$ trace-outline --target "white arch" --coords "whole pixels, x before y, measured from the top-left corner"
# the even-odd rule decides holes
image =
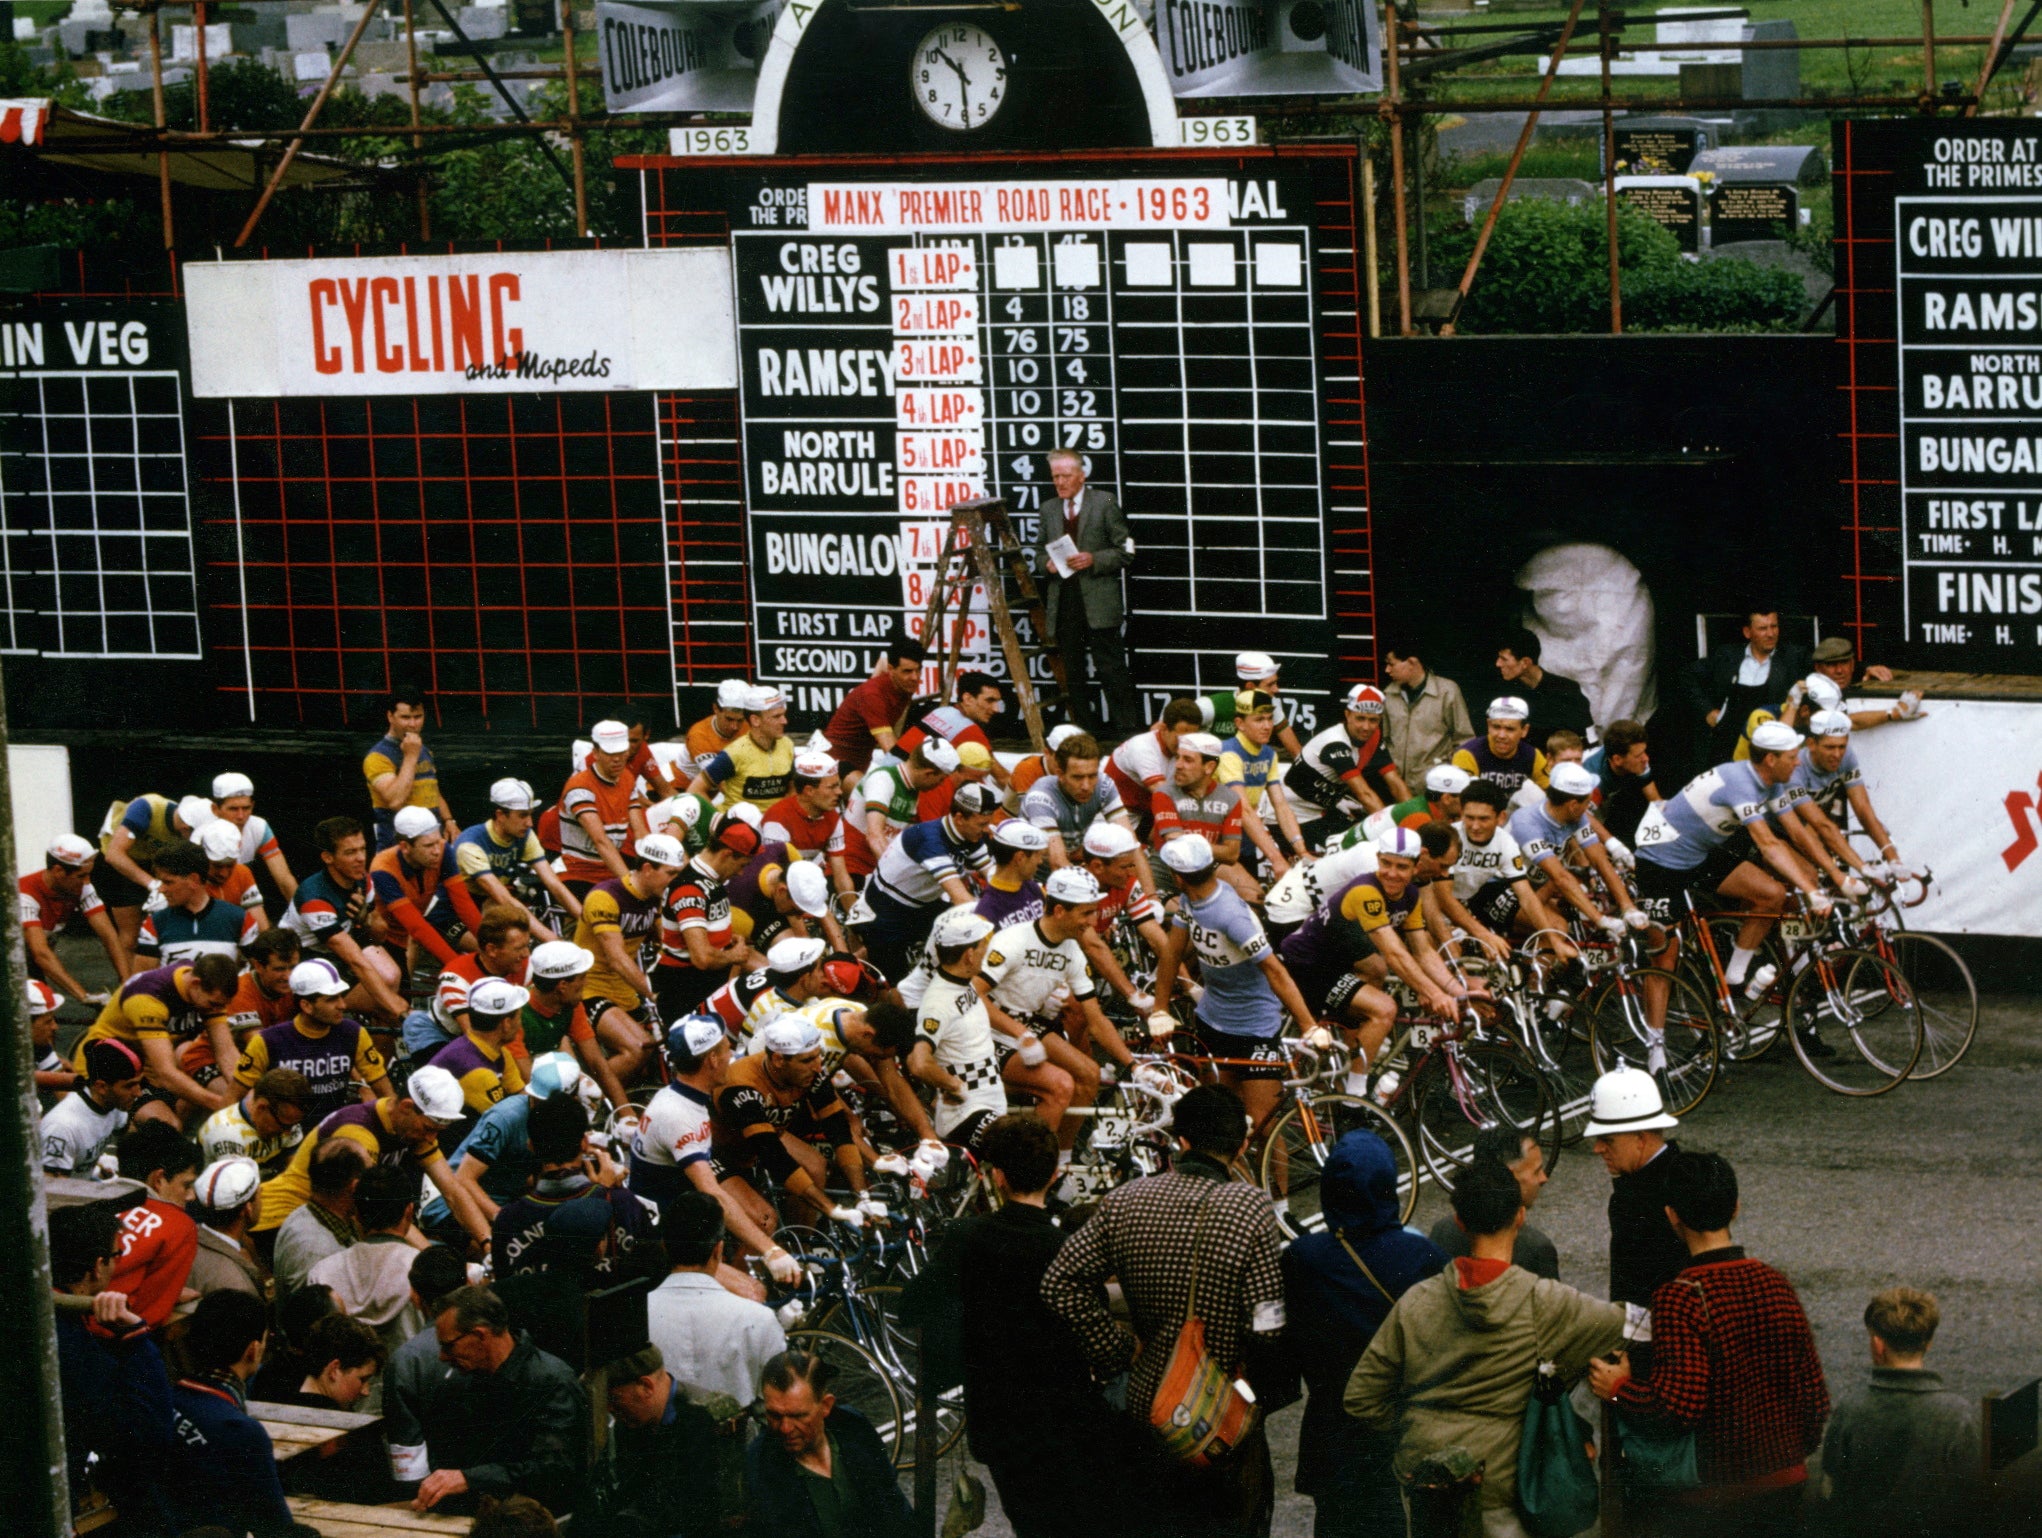
[[[1090,0],[1120,40],[1140,84],[1155,147],[1178,146],[1178,112],[1156,44],[1133,0]],[[752,110],[752,153],[778,154],[778,132],[787,78],[806,30],[827,0],[788,0],[781,11],[760,68]]]

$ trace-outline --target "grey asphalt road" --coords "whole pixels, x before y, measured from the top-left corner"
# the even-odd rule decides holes
[[[1941,1303],[1944,1321],[1929,1360],[1952,1390],[1973,1398],[2010,1389],[2042,1373],[2042,1225],[2036,1214],[2042,1175],[2042,1010],[2031,997],[1985,999],[1977,1041],[1968,1057],[1946,1076],[1867,1101],[1835,1096],[1807,1077],[1783,1045],[1763,1063],[1730,1070],[1676,1136],[1687,1146],[1723,1152],[1738,1169],[1743,1210],[1734,1235],[1752,1254],[1780,1268],[1798,1288],[1816,1337],[1833,1400],[1862,1384],[1869,1368],[1861,1313],[1871,1294],[1899,1282],[1933,1291]],[[1607,1174],[1587,1145],[1566,1148],[1533,1213],[1559,1249],[1563,1281],[1607,1297]],[[1271,1418],[1280,1493],[1273,1530],[1277,1538],[1308,1538],[1312,1503],[1290,1490],[1299,1409]],[[1424,1229],[1448,1209],[1429,1186],[1414,1221]],[[1010,1534],[992,1495],[986,1535]]]

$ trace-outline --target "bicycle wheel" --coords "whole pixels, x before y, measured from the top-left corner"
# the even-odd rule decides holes
[[[1797,977],[1788,996],[1786,1020],[1795,1053],[1810,1076],[1836,1093],[1867,1098],[1889,1091],[1908,1076],[1921,1053],[1924,1034],[1922,1012],[1912,985],[1900,966],[1868,951],[1843,949],[1815,958]]]
[[[1684,973],[1692,966],[1691,984],[1716,1007],[1723,1030],[1722,1057],[1734,1063],[1761,1061],[1779,1043],[1786,996],[1791,980],[1787,955],[1775,928],[1766,937],[1746,975],[1745,983],[1730,986],[1730,997],[1736,1013],[1732,1020],[1723,1022],[1714,971],[1692,943],[1683,949],[1680,968]],[[1742,920],[1720,915],[1707,920],[1717,955],[1727,965]],[[1747,998],[1745,990],[1752,978],[1769,966],[1773,977],[1757,999]]]
[[[915,1467],[915,1421],[920,1409],[916,1394],[920,1376],[919,1346],[914,1331],[899,1323],[901,1288],[890,1283],[861,1287],[861,1296],[877,1333],[866,1338],[866,1343],[885,1365],[901,1374],[897,1382],[910,1417],[906,1449],[897,1466],[906,1471]],[[936,1413],[936,1455],[942,1456],[954,1449],[966,1428],[962,1386],[954,1386],[938,1397]]]
[[[787,1350],[814,1354],[829,1364],[835,1374],[828,1390],[867,1419],[879,1433],[896,1468],[905,1467],[903,1460],[911,1457],[909,1435],[912,1425],[911,1402],[904,1399],[891,1368],[860,1343],[832,1330],[804,1327],[786,1332]]]
[[[1489,1128],[1511,1128],[1539,1143],[1548,1171],[1558,1161],[1561,1139],[1559,1109],[1545,1073],[1521,1050],[1499,1045],[1476,1043],[1433,1051],[1408,1089],[1418,1134],[1414,1140],[1434,1181],[1448,1191],[1472,1159],[1475,1134]]]
[[[1590,1091],[1596,1074],[1590,1042],[1590,1018],[1580,997],[1554,992],[1528,992],[1505,996],[1512,1003],[1509,1012],[1517,1024],[1514,1033],[1547,1075],[1561,1116],[1563,1145],[1578,1141],[1588,1118]]]
[[[1407,1135],[1388,1112],[1372,1102],[1347,1095],[1313,1094],[1308,1101],[1291,1106],[1270,1129],[1259,1162],[1260,1184],[1271,1200],[1280,1224],[1291,1238],[1325,1226],[1320,1202],[1320,1175],[1335,1143],[1348,1132],[1361,1129],[1376,1133],[1388,1145],[1397,1170],[1401,1221],[1408,1221],[1415,1206],[1419,1179],[1418,1164]]]
[[[1653,1073],[1661,1087],[1666,1110],[1676,1116],[1686,1115],[1706,1097],[1717,1076],[1721,1052],[1718,1014],[1712,1002],[1682,974],[1649,967],[1606,982],[1584,1006],[1591,1019],[1591,1046],[1598,1074],[1625,1065]],[[1648,983],[1664,983],[1668,991],[1661,1041],[1664,1047],[1664,1064],[1654,1069],[1644,990]]]
[[[1933,935],[1903,931],[1882,934],[1873,952],[1890,960],[1906,976],[1920,1010],[1923,1030],[1922,1051],[1908,1077],[1919,1080],[1939,1077],[1963,1058],[1975,1035],[1979,1014],[1976,984],[1958,952]],[[1863,992],[1853,979],[1847,986],[1854,997]],[[1868,1014],[1877,1000],[1867,995]]]

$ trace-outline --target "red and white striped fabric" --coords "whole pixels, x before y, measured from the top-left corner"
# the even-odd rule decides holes
[[[40,141],[51,103],[48,98],[0,98],[0,143],[18,143],[33,145]]]

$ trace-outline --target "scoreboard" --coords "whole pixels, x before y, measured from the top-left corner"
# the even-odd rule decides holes
[[[755,677],[789,689],[798,707],[816,708],[864,678],[890,635],[918,632],[952,503],[989,494],[1005,497],[1027,544],[1053,494],[1047,456],[1055,448],[1080,454],[1090,483],[1120,500],[1136,546],[1125,588],[1136,677],[1153,698],[1232,683],[1231,652],[1250,646],[1277,654],[1296,685],[1331,681],[1336,644],[1326,552],[1328,393],[1358,393],[1354,359],[1337,360],[1346,382],[1335,391],[1320,339],[1323,165],[1178,156],[1051,166],[1036,180],[1009,161],[954,161],[930,168],[831,162],[728,169],[724,186],[735,280],[743,486]],[[967,653],[997,675],[1006,669],[975,594]]]

